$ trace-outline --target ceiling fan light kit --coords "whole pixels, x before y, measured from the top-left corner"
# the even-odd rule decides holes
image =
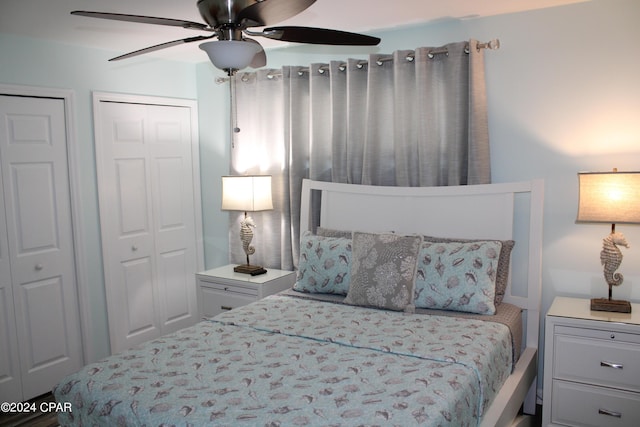
[[[235,70],[239,70],[248,67],[252,62],[254,58],[261,48],[258,44],[245,41],[227,40],[219,40],[217,41],[212,41],[200,44],[199,48],[206,52],[213,65],[217,68],[229,72]]]
[[[354,45],[371,46],[380,43],[380,38],[360,34],[322,28],[287,26],[266,28],[262,31],[249,31],[248,28],[269,26],[297,15],[312,5],[317,0],[197,0],[197,6],[202,17],[206,24],[176,19],[124,14],[84,11],[74,11],[70,14],[88,17],[148,24],[171,26],[214,33],[210,35],[192,37],[163,43],[134,51],[111,59],[119,60],[181,44],[204,40],[216,37],[218,41],[201,43],[200,48],[206,52],[214,66],[227,72],[231,76],[238,70],[248,67],[258,68],[266,65],[266,56],[262,47],[258,42],[250,38],[245,38],[244,34],[254,37],[261,37],[288,42],[334,45]]]

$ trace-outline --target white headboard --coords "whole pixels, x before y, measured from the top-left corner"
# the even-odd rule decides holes
[[[526,347],[537,348],[538,342],[541,289],[541,265],[544,182],[540,180],[523,182],[480,185],[436,187],[398,187],[343,184],[304,180],[302,188],[300,231],[313,230],[318,226],[342,230],[375,231],[391,231],[401,233],[413,233],[443,237],[497,239],[501,240],[512,239],[516,242],[512,255],[510,278],[504,301],[514,304],[526,310]],[[320,224],[312,224],[311,202],[314,193],[320,193]]]

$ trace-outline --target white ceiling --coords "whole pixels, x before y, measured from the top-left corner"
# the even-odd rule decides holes
[[[69,15],[72,10],[84,10],[153,16],[203,22],[198,13],[195,0],[0,0],[0,32],[101,49],[113,52],[114,56],[165,42],[204,34],[200,31],[153,25],[113,21]],[[303,12],[277,25],[295,25],[328,28],[356,32],[367,32],[447,19],[467,19],[543,8],[581,2],[585,0],[363,0],[319,0]],[[156,57],[193,62],[207,61],[206,55],[197,48],[197,42],[178,46],[148,54]],[[260,43],[267,49],[285,45],[285,43],[259,38]]]

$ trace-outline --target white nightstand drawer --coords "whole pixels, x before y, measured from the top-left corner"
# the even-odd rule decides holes
[[[244,286],[236,284],[232,285],[222,283],[208,282],[200,279],[200,286],[207,289],[211,291],[216,291],[222,293],[232,293],[245,295],[254,297],[254,298],[258,296],[258,290],[256,287],[252,287]]]
[[[230,310],[250,303],[256,300],[255,294],[253,295],[239,292],[235,292],[231,290],[222,288],[218,286],[214,287],[207,286],[201,288],[201,296],[204,309],[203,310],[203,316],[212,317],[224,311]]]
[[[571,335],[587,338],[599,339],[611,342],[623,342],[640,345],[640,334],[623,332],[612,329],[595,329],[582,327],[566,326],[560,326],[555,326],[554,333],[556,334]]]
[[[601,427],[605,426],[618,427],[638,427],[640,418],[640,394],[569,382],[565,381],[553,380],[553,400],[551,406],[551,422],[568,426]]]
[[[584,336],[591,331],[587,329],[565,328],[563,332],[573,330],[580,333],[573,335],[567,335],[561,334],[555,335],[553,377],[567,380],[576,381],[640,392],[640,344],[617,341],[615,337],[608,340],[588,338]],[[608,334],[609,338],[617,334]]]

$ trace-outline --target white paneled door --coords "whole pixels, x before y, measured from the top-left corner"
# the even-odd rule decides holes
[[[101,229],[111,346],[112,354],[142,342],[193,324],[197,321],[195,274],[202,266],[201,222],[196,129],[194,125],[195,106],[187,102],[181,105],[153,105],[154,99],[141,100],[136,103],[116,101],[105,95],[96,94],[94,98]]]
[[[47,392],[65,375],[81,368],[83,363],[72,229],[71,203],[67,157],[67,136],[64,101],[61,99],[0,95],[0,369],[0,401],[21,401]]]

